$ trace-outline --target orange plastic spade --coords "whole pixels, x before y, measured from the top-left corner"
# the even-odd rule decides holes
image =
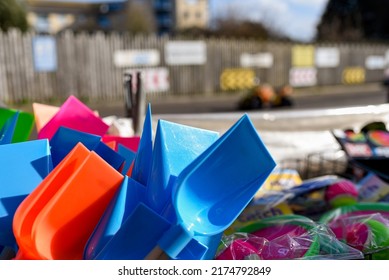
[[[87,150],[80,142],[72,151],[42,182],[37,188],[18,208],[14,221],[14,231],[21,251],[16,259],[28,258],[33,259],[82,259],[84,247],[88,239],[113,196],[123,180],[123,176],[95,153]]]
[[[91,152],[81,143],[76,145],[74,149],[70,152],[56,168],[51,171],[45,179],[41,182],[39,186],[32,191],[22,202],[16,210],[13,221],[13,231],[19,247],[16,258],[19,259],[38,259],[40,258],[36,252],[34,242],[32,236],[32,228],[36,218],[42,209],[50,200],[55,193],[58,192],[62,185],[83,163],[89,154]]]

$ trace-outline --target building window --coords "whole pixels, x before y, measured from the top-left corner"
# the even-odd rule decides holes
[[[187,11],[184,11],[182,14],[183,19],[188,19],[190,15],[191,14]]]

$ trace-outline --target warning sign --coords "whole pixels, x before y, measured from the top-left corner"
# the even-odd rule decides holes
[[[342,82],[345,84],[357,84],[365,82],[365,69],[362,67],[348,67],[344,69],[342,75]]]
[[[143,82],[144,89],[146,93],[153,92],[164,92],[170,90],[169,76],[169,72],[167,68],[163,67],[157,67],[159,68],[138,69],[134,69],[128,70],[125,72],[136,76],[136,73],[140,72]],[[134,79],[133,82],[134,89],[136,89],[136,79]]]
[[[297,67],[310,67],[314,66],[315,54],[315,49],[313,45],[297,45],[292,47],[292,66]]]
[[[295,68],[291,68],[289,72],[289,81],[290,85],[296,87],[313,86],[317,84],[317,72],[316,68],[310,67],[297,67]]]
[[[255,74],[253,70],[241,68],[233,68],[231,69],[225,69],[222,73],[220,79],[220,86],[222,90],[237,90],[248,89],[252,88],[255,84]]]

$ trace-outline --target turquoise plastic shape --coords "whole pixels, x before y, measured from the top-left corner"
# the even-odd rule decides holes
[[[124,156],[125,161],[123,166],[121,172],[123,175],[127,174],[131,166],[131,165],[135,158],[136,154],[135,152],[125,146],[121,144],[118,144],[118,152],[123,158]]]
[[[177,178],[172,191],[173,203],[177,218],[177,223],[167,231],[158,243],[161,248],[172,258],[176,258],[195,236],[210,236],[217,235],[227,229],[243,210],[273,170],[276,165],[246,113],[242,118],[221,137],[182,171]]]
[[[25,197],[33,191],[49,173],[52,169],[52,164],[48,140],[44,139],[4,145],[0,145],[0,176],[1,180],[0,189],[0,245],[12,247],[16,247],[16,243],[12,229],[12,222],[16,210]]]
[[[101,251],[119,230],[123,224],[140,202],[144,201],[145,193],[145,187],[127,176],[125,176],[121,185],[114,197],[107,208],[87,243],[84,252],[84,259],[95,259]]]
[[[147,188],[147,205],[158,213],[162,213],[166,205],[171,205],[171,185],[169,182],[172,176],[177,176],[196,158],[214,143],[219,137],[219,133],[212,131],[188,126],[162,120],[159,120],[157,126],[153,154],[152,164],[150,176]]]
[[[152,133],[152,126],[151,107],[149,103],[147,110],[146,116],[144,122],[142,134],[137,152],[134,160],[134,164],[131,176],[133,179],[146,186],[149,175],[151,169],[153,148]]]
[[[3,126],[0,131],[0,145],[7,144],[11,144],[14,134],[17,122],[19,116],[19,112],[16,112],[13,116],[8,119]]]
[[[59,110],[41,129],[38,134],[38,139],[42,139],[46,138],[50,140],[59,128],[63,126],[76,130],[97,135],[102,137],[108,131],[109,127],[108,125],[104,123],[102,119],[97,116],[93,111],[80,101],[74,96],[70,96],[62,105]]]
[[[143,260],[151,250],[156,246],[157,242],[163,235],[166,230],[172,225],[166,220],[144,204],[140,202],[131,214],[122,225],[119,230],[109,241],[106,245],[95,258],[97,260]]]

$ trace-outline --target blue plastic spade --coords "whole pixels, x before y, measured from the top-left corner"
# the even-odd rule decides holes
[[[99,250],[94,248],[98,247],[101,248],[100,234],[97,234],[92,237],[94,241],[89,243],[91,250],[87,249],[86,258],[103,259],[143,259],[156,244],[170,226],[171,222],[167,220],[156,211],[157,206],[161,212],[166,201],[170,201],[171,193],[168,184],[168,178],[181,172],[184,168],[217,140],[219,134],[215,132],[181,125],[159,120],[156,135],[156,140],[154,145],[152,173],[148,180],[149,183],[147,193],[149,197],[147,205],[144,204],[145,200],[135,195],[139,201],[136,210],[129,215],[127,220],[123,223],[123,210],[115,212],[108,210],[111,214],[111,220],[119,220],[121,224],[119,230],[109,241],[96,257]],[[203,241],[204,245],[195,240],[191,244],[180,257],[182,259],[197,259],[205,257],[210,258],[207,245],[212,243],[214,248],[219,244],[221,236],[216,236]],[[121,192],[122,196],[135,196],[128,188],[127,193]],[[107,228],[108,222],[101,222],[101,224]],[[160,201],[156,201],[157,197],[154,194],[155,191],[159,196]],[[113,226],[115,232],[120,226]],[[216,253],[216,248],[211,253]]]
[[[14,134],[15,130],[19,115],[19,112],[17,112],[9,118],[5,123],[1,129],[0,132],[0,145],[7,144],[11,144]]]
[[[153,153],[152,167],[148,185],[147,186],[147,205],[158,213],[162,213],[166,204],[171,204],[171,185],[169,181],[172,177],[177,177],[182,171],[186,167],[196,158],[214,143],[219,137],[219,133],[212,131],[192,127],[162,120],[159,120],[157,127]],[[171,220],[175,217],[165,217]]]
[[[52,155],[53,163],[54,167],[58,165],[66,156],[79,142],[83,143],[85,147],[92,151],[94,151],[108,163],[117,170],[121,167],[125,159],[101,141],[101,137],[97,135],[92,134],[65,127],[60,127],[53,136],[50,140],[51,151]]]
[[[33,191],[49,173],[52,169],[52,164],[51,160],[49,144],[47,139],[43,139],[10,144],[0,145],[0,176],[1,180],[0,189],[0,245],[14,247],[16,243],[12,229],[12,222],[16,210],[25,197]]]
[[[131,165],[135,158],[136,154],[135,152],[121,144],[118,144],[118,151],[117,151],[123,158],[124,156],[125,161],[123,166],[121,172],[123,175],[126,175],[130,169]]]
[[[99,260],[137,260],[144,259],[147,255],[157,244],[157,242],[171,226],[169,222],[141,202],[137,206],[121,226],[119,230],[108,242],[94,259]]]
[[[85,248],[84,255],[84,259],[95,259],[104,247],[120,229],[124,223],[140,202],[144,201],[145,195],[145,187],[129,177],[125,176],[119,189],[110,203],[95,229],[88,241]]]
[[[93,150],[100,141],[101,137],[93,134],[87,133],[61,126],[56,132],[50,140],[51,151],[53,163],[54,167],[58,165],[70,152],[80,141],[88,150]]]
[[[171,258],[176,258],[195,236],[209,236],[218,235],[230,226],[247,205],[274,168],[276,164],[261,140],[256,130],[246,114],[241,119],[210,147],[182,171],[177,178],[172,191],[172,201],[177,217],[177,221],[163,236],[156,247],[151,251],[147,258],[159,257],[158,252],[162,253],[161,249]]]
[[[151,169],[153,148],[152,139],[152,123],[151,110],[151,106],[149,103],[147,110],[145,118],[143,127],[142,134],[139,145],[134,162],[134,164],[131,176],[133,179],[146,186],[149,175]]]

